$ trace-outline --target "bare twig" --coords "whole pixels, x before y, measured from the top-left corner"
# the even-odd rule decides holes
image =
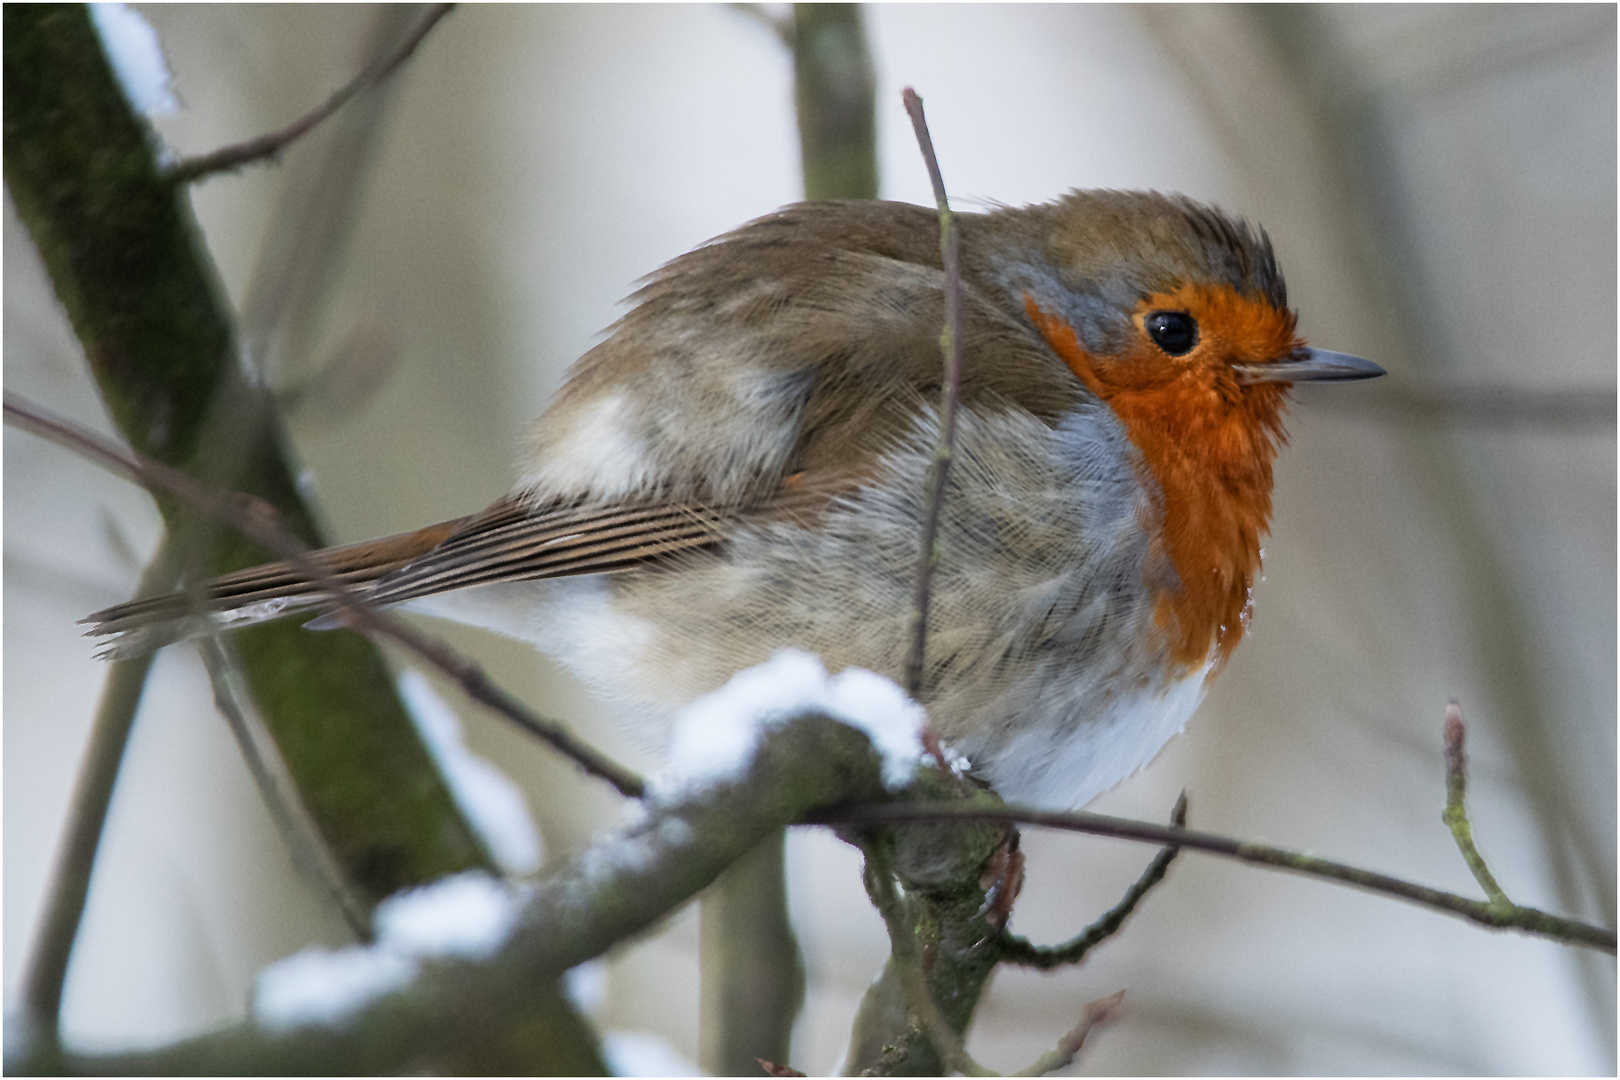
[[[214,693],[214,703],[237,741],[243,760],[296,864],[310,873],[325,889],[352,930],[364,941],[372,936],[369,906],[359,897],[310,814],[276,744],[253,708],[252,698],[239,687],[238,671],[224,644],[214,637],[203,637],[197,644]]]
[[[931,180],[940,219],[945,295],[945,325],[940,336],[945,369],[939,434],[929,472],[929,484],[920,539],[917,576],[912,616],[914,623],[911,649],[907,664],[905,687],[914,698],[921,688],[925,662],[927,625],[931,596],[931,578],[936,559],[935,545],[953,450],[958,406],[961,362],[959,234],[923,112],[922,100],[909,86],[902,94]]]
[[[333,94],[321,105],[280,130],[194,157],[183,159],[167,171],[167,177],[175,183],[192,183],[218,172],[233,171],[252,163],[273,158],[292,143],[332,115],[359,93],[386,80],[408,59],[438,22],[454,8],[454,4],[442,3],[431,6],[418,27],[392,52],[371,62],[353,79]]]
[[[536,715],[490,680],[480,668],[437,641],[376,610],[351,589],[307,556],[307,547],[281,526],[273,509],[258,499],[209,489],[184,472],[124,449],[66,420],[54,417],[8,393],[4,399],[4,416],[13,423],[71,449],[150,488],[163,488],[217,520],[223,521],[293,565],[328,593],[355,626],[389,637],[431,665],[451,676],[468,696],[510,720],[573,761],[586,772],[612,784],[623,796],[639,798],[644,790],[644,780],[571,734],[563,724]]]
[[[152,661],[151,655],[115,661],[102,694],[73,793],[65,832],[52,874],[39,934],[35,941],[23,979],[23,1000],[36,1037],[56,1042],[62,994],[71,953],[82,918],[96,856],[115,784]],[[154,595],[169,591],[179,575],[179,564],[170,545],[164,543],[143,572],[136,595]]]
[[[1005,934],[998,939],[999,958],[1008,962],[1043,970],[1079,963],[1089,950],[1117,932],[1149,891],[1160,883],[1180,850],[1179,846],[1173,844],[1163,848],[1116,906],[1067,943],[1052,947],[1038,947],[1019,935]],[[1173,809],[1171,817],[1172,827],[1185,827],[1188,800],[1186,793],[1182,792]]]
[[[1077,1024],[1061,1038],[1055,1048],[1030,1066],[1013,1074],[1015,1076],[1043,1076],[1072,1064],[1090,1031],[1098,1024],[1107,1019],[1123,1000],[1126,991],[1121,990],[1106,998],[1091,1002],[1083,1007]]]
[[[1615,954],[1616,932],[1517,904],[1507,908],[1420,885],[1380,873],[1273,846],[1242,841],[1211,833],[1177,829],[1149,823],[1085,812],[1055,813],[1011,806],[999,808],[943,803],[914,803],[835,807],[817,813],[805,823],[874,825],[930,821],[966,821],[1015,822],[1102,836],[1183,847],[1335,881],[1396,898],[1492,928],[1514,930]]]
[[[1471,826],[1465,806],[1466,785],[1465,728],[1458,700],[1454,698],[1447,705],[1444,727],[1445,758],[1447,798],[1442,817],[1465,862],[1493,906],[1509,908],[1513,905],[1488,868],[1473,839]]]

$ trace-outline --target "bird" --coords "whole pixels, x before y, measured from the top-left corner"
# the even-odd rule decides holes
[[[679,256],[642,280],[623,315],[577,363],[528,434],[512,491],[479,513],[376,541],[321,550],[310,558],[368,599],[486,627],[534,643],[582,676],[633,721],[657,729],[685,706],[786,647],[818,655],[830,671],[861,667],[898,679],[907,663],[927,478],[942,418],[945,281],[937,211],[900,202],[847,200],[791,204]],[[1291,384],[1359,380],[1384,374],[1373,362],[1305,344],[1268,234],[1245,220],[1185,196],[1147,191],[1075,190],[1050,202],[959,214],[961,366],[956,429],[936,545],[925,659],[915,691],[931,730],[1007,801],[1059,810],[1076,808],[1146,765],[1190,717],[1248,629]],[[202,603],[183,594],[127,602],[84,620],[127,654],[206,629],[334,608],[332,598],[293,564],[281,561],[207,582]]]

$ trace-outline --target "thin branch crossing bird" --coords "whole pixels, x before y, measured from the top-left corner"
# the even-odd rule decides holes
[[[831,671],[858,665],[898,678],[906,668],[919,532],[940,404],[943,276],[936,211],[893,202],[840,201],[789,205],[681,256],[648,277],[609,336],[582,358],[531,432],[516,488],[483,512],[386,539],[314,553],[319,565],[379,605],[399,604],[514,634],[561,658],[618,703],[656,720],[789,645],[818,654]],[[1265,232],[1188,198],[1141,192],[1077,191],[1048,204],[959,215],[962,273],[960,414],[939,533],[920,697],[933,728],[1008,800],[1061,809],[1078,806],[1146,764],[1186,721],[1244,634],[1272,505],[1272,469],[1290,383],[1363,379],[1383,373],[1367,360],[1305,346]],[[203,613],[185,593],[116,606],[86,620],[120,652],[143,650],[209,627],[332,608],[321,587],[284,562],[208,582]]]

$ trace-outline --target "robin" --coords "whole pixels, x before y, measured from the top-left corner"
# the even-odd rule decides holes
[[[814,652],[834,671],[854,665],[896,677],[905,667],[926,481],[940,414],[943,277],[935,211],[890,201],[793,204],[684,254],[647,278],[608,338],[584,355],[530,433],[515,490],[478,514],[375,542],[324,550],[314,557],[378,604],[397,604],[512,634],[551,652],[631,711],[661,718],[788,645]],[[1376,364],[1303,344],[1267,234],[1206,204],[1153,192],[1077,191],[1051,203],[960,215],[962,364],[958,431],[938,539],[925,668],[918,691],[933,728],[1009,801],[1059,808],[1077,807],[1146,764],[1185,723],[1244,634],[1271,509],[1272,472],[1289,384],[1376,377]],[[210,582],[210,605],[239,623],[332,604],[289,564],[271,564]],[[174,596],[122,605],[90,617],[95,634],[120,634],[128,652],[184,634],[190,602]]]

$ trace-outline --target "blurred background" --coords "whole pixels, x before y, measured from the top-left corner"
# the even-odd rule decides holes
[[[1195,827],[1287,845],[1475,896],[1478,892],[1442,824],[1441,718],[1453,695],[1469,721],[1475,836],[1514,900],[1614,926],[1616,786],[1616,10],[1609,6],[1177,7],[900,5],[865,10],[877,75],[882,194],[931,202],[898,90],[919,89],[956,208],[1046,200],[1074,186],[1181,190],[1265,224],[1311,343],[1372,358],[1391,372],[1377,383],[1296,395],[1252,634],[1187,730],[1151,767],[1092,808],[1160,821],[1185,787]],[[641,275],[703,240],[801,196],[790,54],[760,18],[726,6],[462,7],[437,29],[370,114],[296,145],[278,165],[209,180],[194,191],[195,213],[251,346],[289,396],[292,437],[335,540],[358,540],[473,511],[507,490],[520,434]],[[968,1045],[991,1068],[1022,1068],[1050,1046],[1085,1002],[1126,988],[1127,1006],[1085,1049],[1075,1073],[1614,1073],[1615,962],[1319,883],[1186,854],[1122,935],[1061,974],[999,973]],[[348,941],[343,920],[295,869],[220,719],[194,653],[177,647],[159,659],[122,773],[67,988],[64,1036],[85,1048],[156,1044],[240,1016],[256,969],[309,944]],[[104,670],[74,621],[128,595],[159,530],[146,495],[10,427],[4,433],[4,970],[10,1011]],[[195,153],[281,126],[320,102],[371,57],[383,10],[340,6],[151,6],[183,109],[156,124],[176,152]],[[792,1061],[812,1074],[837,1068],[857,1001],[887,952],[881,922],[863,897],[856,852],[804,829],[789,836],[791,902],[811,980]],[[109,431],[78,350],[8,202],[4,236],[6,389]],[[697,1060],[697,917],[688,910],[599,969],[589,1005],[603,1029],[648,1033]],[[1065,939],[1114,903],[1153,854],[1137,844],[1029,832],[1029,878],[1012,926],[1040,942]],[[620,814],[612,794],[449,692],[475,748],[521,784],[552,856],[574,849]],[[434,625],[520,696],[640,769],[656,761],[544,657],[491,635]],[[352,200],[325,206],[333,138],[359,139],[341,160],[363,172]],[[291,259],[297,295],[265,295]]]

